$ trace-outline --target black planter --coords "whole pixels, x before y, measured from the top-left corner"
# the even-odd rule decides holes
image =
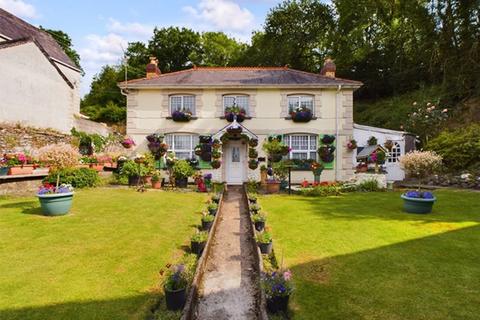
[[[267,244],[263,243],[258,243],[258,245],[262,254],[270,254],[272,250],[273,244],[272,240],[271,242]]]
[[[175,182],[176,187],[181,188],[187,188],[188,182],[188,178],[177,178],[176,177]]]
[[[216,215],[218,209],[208,209],[209,213],[210,214],[214,216]]]
[[[257,199],[249,199],[249,202],[253,204],[257,203]]]
[[[165,295],[167,308],[169,310],[182,310],[186,302],[186,288],[181,289],[173,291],[170,291],[164,288]]]
[[[267,299],[267,308],[270,313],[287,312],[289,299],[289,296],[286,296],[282,297],[275,297]]]
[[[295,122],[304,122],[302,123],[309,122],[312,118],[312,113],[309,111],[301,111],[299,112],[295,112],[291,114],[292,120]]]
[[[225,118],[228,122],[232,122],[234,121],[235,113],[231,112],[227,112],[226,114],[225,112]],[[237,122],[243,122],[245,119],[245,114],[241,113],[238,113],[237,116]]]
[[[129,186],[136,186],[140,185],[141,181],[141,178],[138,176],[129,176],[128,178],[128,182]]]
[[[206,243],[207,242],[197,242],[191,241],[191,249],[192,253],[194,253],[198,255],[201,255],[205,247]]]
[[[209,231],[211,228],[213,224],[213,221],[209,222],[202,221],[202,230]]]
[[[260,222],[255,222],[254,225],[255,225],[255,229],[260,232],[261,231],[265,228],[265,221],[258,221]]]
[[[191,115],[181,112],[176,112],[172,113],[172,120],[178,122],[187,122],[191,120]]]
[[[324,135],[321,140],[323,142],[321,143],[328,144],[332,144],[334,142],[336,137],[333,135]]]

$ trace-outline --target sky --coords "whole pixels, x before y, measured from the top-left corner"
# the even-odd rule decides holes
[[[125,48],[130,41],[146,41],[151,37],[154,26],[161,27],[175,26],[192,28],[197,31],[222,31],[241,41],[248,42],[250,38],[252,31],[260,29],[269,10],[282,0],[134,0],[127,1],[121,0],[84,0],[80,1],[50,0],[0,0],[0,7],[36,26],[63,31],[70,35],[73,41],[74,47],[80,55],[85,75],[82,80],[81,91],[82,96],[88,92],[93,76],[98,73],[103,65],[120,63]]]

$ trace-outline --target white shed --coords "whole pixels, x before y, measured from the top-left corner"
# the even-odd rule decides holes
[[[387,181],[402,181],[405,177],[404,171],[401,168],[398,160],[400,156],[415,149],[415,136],[407,132],[374,127],[364,125],[354,124],[353,133],[353,139],[356,140],[358,148],[353,153],[353,163],[357,166],[357,152],[360,152],[363,147],[368,146],[368,141],[371,136],[376,138],[378,144],[383,146],[389,139],[393,144],[386,161],[385,165],[387,173]]]

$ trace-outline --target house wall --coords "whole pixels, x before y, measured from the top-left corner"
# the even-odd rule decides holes
[[[257,148],[260,157],[266,156],[261,149],[262,142],[271,134],[309,133],[314,134],[336,134],[336,115],[338,115],[338,121],[337,156],[335,162],[336,170],[324,170],[321,180],[348,180],[354,176],[351,153],[346,151],[346,144],[351,138],[353,134],[353,89],[339,91],[330,89],[303,89],[299,90],[281,89],[267,89],[259,88],[226,90],[226,89],[211,89],[182,90],[162,89],[152,89],[130,90],[127,99],[127,134],[133,138],[138,146],[136,151],[147,150],[145,137],[154,132],[164,133],[183,132],[202,134],[214,134],[229,123],[220,118],[223,114],[223,95],[230,94],[246,94],[250,95],[249,111],[253,118],[245,120],[242,124],[259,137],[260,144]],[[287,107],[287,96],[291,94],[309,94],[314,96],[316,119],[306,123],[297,123],[284,118],[288,116]],[[173,121],[167,118],[169,114],[169,95],[184,93],[196,95],[196,113],[197,119],[185,123]],[[292,176],[294,182],[300,182],[304,179],[313,180],[313,174],[309,171],[293,171]],[[248,176],[256,179],[259,175],[258,168],[256,171],[248,170]],[[222,164],[222,169],[216,170],[217,173],[225,168]]]
[[[73,122],[73,112],[79,109],[79,100],[78,89],[71,88],[34,43],[27,43],[22,45],[14,46],[0,50],[0,121],[14,123],[19,122],[26,125],[44,128],[52,128],[62,132],[67,132],[71,129]],[[71,77],[75,78],[72,73]]]

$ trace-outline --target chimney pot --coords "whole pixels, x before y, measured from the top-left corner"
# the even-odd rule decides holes
[[[156,57],[152,56],[150,58],[150,62],[146,67],[146,78],[148,79],[159,76],[161,73],[160,69],[158,67],[158,61]]]
[[[332,59],[331,58],[327,58],[325,61],[324,65],[321,70],[320,73],[320,74],[328,77],[335,78],[336,74],[336,66]]]

